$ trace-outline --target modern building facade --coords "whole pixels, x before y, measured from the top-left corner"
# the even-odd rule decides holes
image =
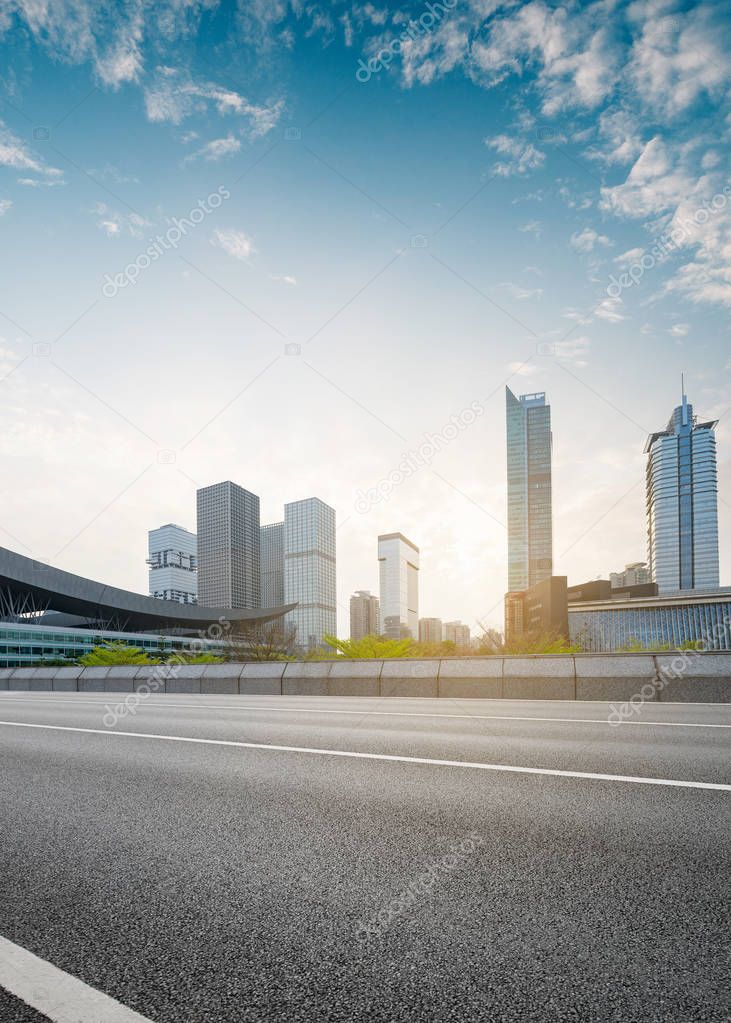
[[[261,587],[261,604],[263,608],[279,606],[284,603],[284,522],[262,525],[260,533],[260,565]]]
[[[322,646],[324,635],[335,635],[337,626],[336,567],[336,511],[317,497],[285,504],[284,525],[284,583],[285,603],[298,605],[287,617],[287,625],[295,629],[295,643],[299,649],[316,649]]]
[[[195,534],[177,525],[170,523],[148,532],[149,595],[157,599],[172,600],[185,604],[197,604],[197,538]]]
[[[683,391],[681,406],[676,407],[665,430],[651,434],[645,447],[647,455],[646,487],[649,568],[660,593],[717,588],[719,584],[719,568],[715,421],[699,422]]]
[[[259,608],[261,603],[260,552],[260,512],[259,497],[230,481],[226,481],[198,490],[197,497],[198,573],[198,598],[200,603],[227,608]]]
[[[569,634],[572,641],[588,652],[608,652],[632,649],[676,649],[692,644],[702,644],[702,649],[731,651],[731,588],[704,591],[675,593],[644,597],[623,596],[606,599],[570,603],[568,607]]]
[[[454,643],[458,650],[464,650],[470,647],[471,638],[469,626],[465,625],[460,621],[451,621],[444,624],[444,639],[448,642]]]
[[[368,591],[357,591],[350,599],[350,640],[358,640],[370,635],[378,636],[381,632],[380,607],[379,599]]]
[[[418,636],[419,642],[428,643],[442,643],[444,636],[444,628],[442,618],[419,618],[418,629]]]
[[[255,638],[260,627],[282,619],[291,608],[284,605],[268,609],[228,609],[155,598],[82,577],[0,548],[0,668],[29,665],[48,658],[76,658],[97,645],[117,641],[162,653],[182,649],[215,649],[233,643],[246,644],[250,638]]]
[[[508,525],[508,591],[523,591],[552,576],[553,567],[552,526],[552,452],[551,411],[544,392],[517,396],[506,387],[507,481]]]
[[[419,548],[399,532],[378,536],[378,549],[380,592],[380,604],[383,634],[389,638],[407,638],[418,639],[418,622],[419,588],[418,584],[419,562]]]
[[[612,588],[617,589],[633,586],[648,584],[652,582],[652,576],[647,562],[636,562],[627,564],[622,572],[614,573],[610,573],[610,584]]]
[[[549,635],[569,638],[568,615],[567,576],[552,576],[523,591],[508,592],[505,597],[505,638],[509,642],[523,635]]]

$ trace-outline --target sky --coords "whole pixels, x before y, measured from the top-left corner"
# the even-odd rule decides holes
[[[348,633],[348,596],[356,589],[378,590],[377,535],[400,530],[421,548],[420,615],[500,627],[507,576],[505,386],[518,394],[545,391],[553,412],[554,571],[577,584],[646,558],[644,439],[666,424],[684,384],[701,419],[718,419],[721,583],[731,583],[731,104],[731,10],[725,3],[654,0],[551,3],[479,0],[392,4],[290,0],[125,2],[0,0],[0,544],[69,571],[146,593],[146,530],[170,521],[195,529],[195,489],[228,478],[261,496],[262,523],[281,520],[285,502],[316,495],[337,509],[339,635]]]

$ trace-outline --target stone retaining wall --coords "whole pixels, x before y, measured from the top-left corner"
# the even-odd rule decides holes
[[[595,655],[591,654],[437,659],[352,660],[336,659],[319,662],[266,662],[239,664],[135,666],[110,668],[52,667],[0,669],[0,691],[28,691],[202,694],[479,698],[626,701],[637,695],[644,700],[731,703],[731,653],[685,651],[681,653]]]

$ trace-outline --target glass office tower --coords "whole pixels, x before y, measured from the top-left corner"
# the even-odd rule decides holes
[[[512,592],[526,589],[550,577],[553,569],[552,542],[552,504],[551,471],[552,443],[550,407],[543,392],[516,397],[506,386],[508,515],[508,590]]]
[[[716,421],[698,423],[683,391],[681,406],[676,407],[666,429],[649,435],[645,450],[648,455],[646,475],[648,541],[648,559],[651,573],[660,593],[681,590],[706,589],[719,587],[719,567],[717,501],[717,471],[715,433]]]
[[[265,525],[261,527],[260,563],[261,571],[261,608],[279,607],[285,603],[284,596],[284,521]]]
[[[197,490],[198,582],[198,603],[204,606],[228,608],[260,608],[260,516],[259,497],[231,482],[227,481]]]
[[[316,497],[286,504],[284,523],[284,600],[286,604],[297,603],[298,607],[286,616],[287,625],[296,627],[295,642],[300,649],[315,649],[322,646],[324,634],[336,635],[337,623],[336,576],[336,511]]]
[[[399,532],[378,536],[381,623],[384,636],[397,639],[410,637],[417,641],[419,636],[418,613],[418,594],[419,548]]]

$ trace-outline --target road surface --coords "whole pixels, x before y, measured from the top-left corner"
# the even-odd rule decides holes
[[[221,1021],[647,1021],[728,1021],[731,1010],[727,992],[731,706],[678,704],[646,705],[630,725],[609,726],[607,704],[592,703],[196,696],[152,696],[110,718],[124,697],[114,695],[0,693],[0,985],[0,1021],[145,1019],[158,1023],[217,1023]],[[119,1015],[84,1009],[85,992],[118,1007]],[[50,1009],[48,990],[64,991],[66,1002]],[[44,969],[65,981],[44,984]]]

